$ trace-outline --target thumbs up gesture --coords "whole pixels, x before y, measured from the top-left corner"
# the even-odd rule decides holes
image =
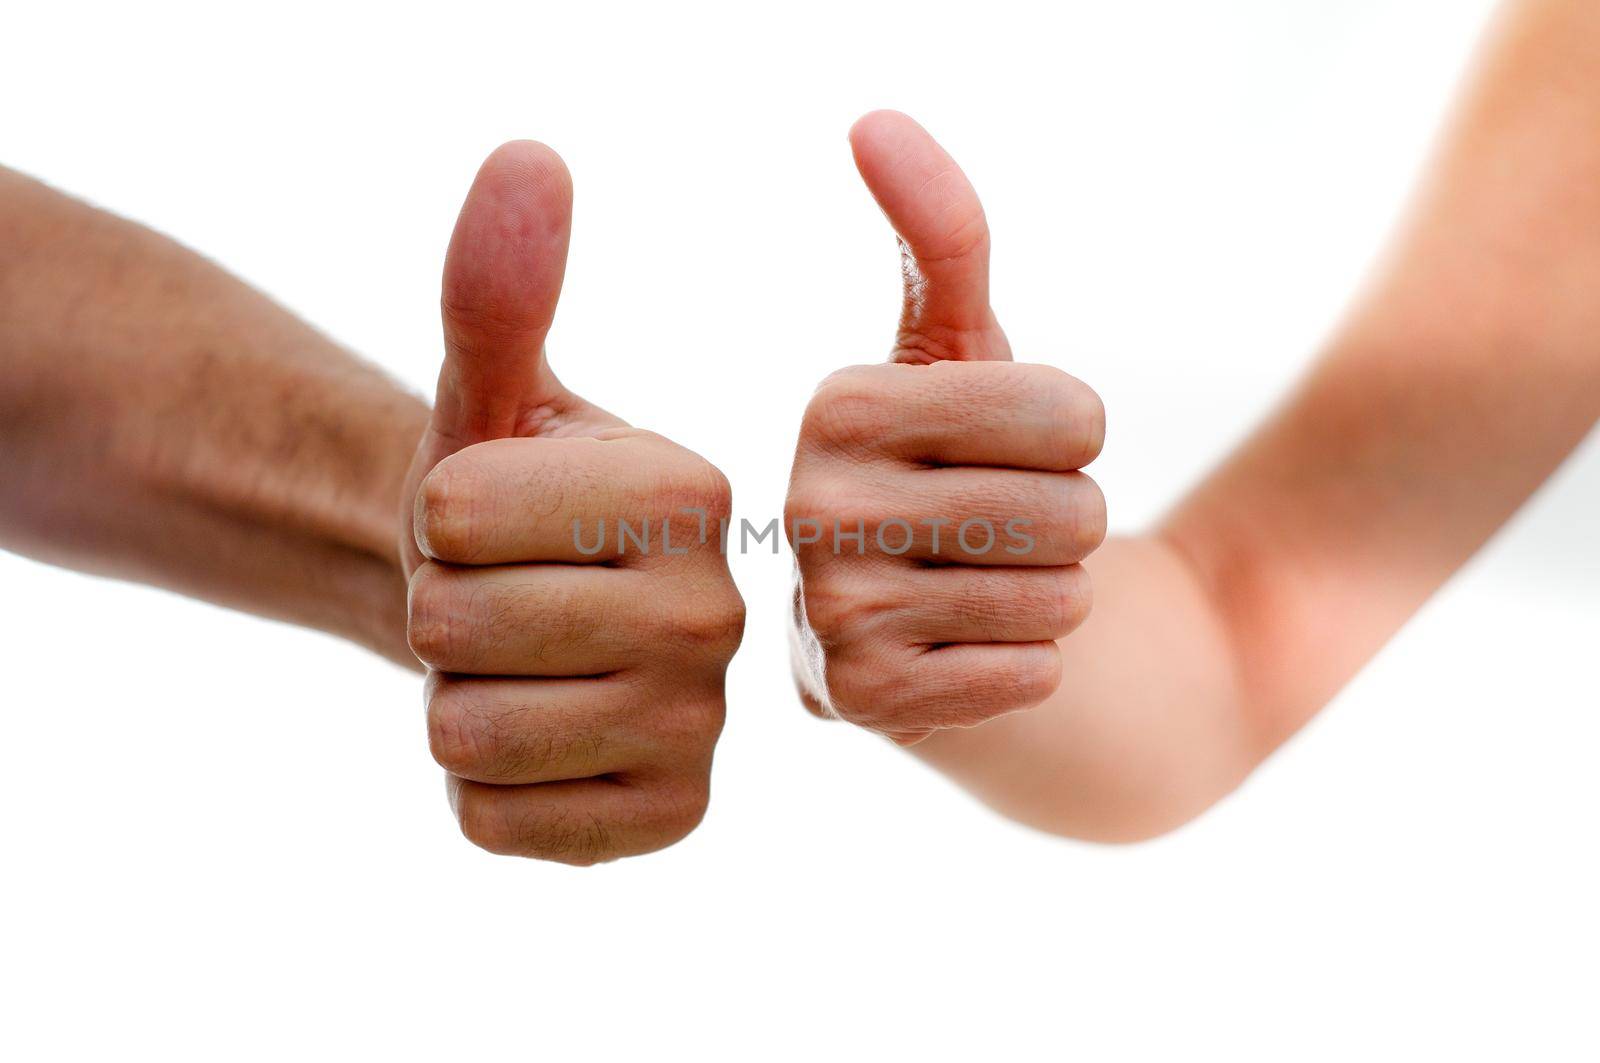
[[[1098,456],[1104,433],[1104,407],[1089,387],[1052,367],[1016,363],[988,300],[989,231],[976,193],[958,166],[919,125],[900,113],[874,112],[857,122],[850,137],[859,172],[900,238],[905,283],[897,339],[889,363],[843,369],[824,380],[804,414],[786,509],[785,528],[798,559],[796,671],[806,705],[910,744],[939,729],[970,726],[1044,701],[1061,683],[1061,657],[1056,643],[1085,619],[1091,590],[1081,562],[1105,536],[1105,503],[1097,486],[1079,470]]]
[[[634,428],[567,390],[551,372],[543,348],[561,290],[570,231],[572,182],[559,156],[540,144],[515,141],[496,150],[482,166],[462,208],[447,255],[442,300],[445,352],[433,414],[411,468],[404,497],[401,548],[410,582],[408,632],[411,648],[429,669],[426,693],[430,748],[447,773],[451,804],[467,838],[490,851],[585,864],[665,847],[692,831],[706,808],[712,751],[724,717],[724,671],[740,640],[745,611],[720,549],[719,522],[730,513],[730,485],[709,462],[659,436]]]

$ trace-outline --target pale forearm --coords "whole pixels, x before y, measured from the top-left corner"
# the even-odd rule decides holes
[[[1139,838],[1176,826],[1215,802],[1326,703],[1527,498],[1600,417],[1600,92],[1600,9],[1579,0],[1532,0],[1507,6],[1407,225],[1373,284],[1307,379],[1282,408],[1150,537],[1111,543],[1091,561],[1097,603],[1084,627],[1061,643],[1067,664],[1061,690],[1041,707],[970,731],[939,734],[917,752],[1009,814],[1059,833],[1105,839]]]
[[[246,610],[330,630],[405,662],[403,586],[395,547],[401,478],[427,412],[422,403],[263,296],[162,236],[69,199],[17,175],[0,170],[0,447],[0,545],[58,564],[156,584]]]
[[[1600,417],[1600,143],[1600,8],[1583,0],[1523,0],[1505,7],[1411,214],[1382,267],[1319,363],[1280,411],[1178,509],[1166,526],[1211,590],[1239,643],[1246,695],[1269,726],[1285,736],[1328,699],[1416,609],[1514,513]]]
[[[1060,642],[1064,679],[1053,697],[1034,709],[1001,717],[973,729],[939,731],[911,750],[1007,816],[1054,833],[1101,841],[1131,841],[1158,834],[1192,818],[1239,783],[1268,748],[1243,710],[1229,637],[1220,614],[1186,561],[1165,540],[1150,538],[1113,538],[1085,563],[1093,578],[1095,604],[1081,628]]]

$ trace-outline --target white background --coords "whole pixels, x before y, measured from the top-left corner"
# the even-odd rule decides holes
[[[740,557],[734,569],[751,611],[705,826],[669,852],[584,871],[491,857],[458,837],[426,749],[417,679],[335,640],[0,555],[4,868],[0,886],[0,1054],[12,1058],[660,1058],[680,1046],[689,1058],[1592,1058],[1600,1051],[1596,839],[1600,598],[1600,448],[1595,440],[1321,717],[1229,800],[1175,836],[1121,850],[1053,840],[1001,822],[894,748],[801,712],[789,691],[782,633],[788,557]],[[1097,472],[1118,530],[1141,528],[1226,450],[1304,366],[1382,242],[1488,9],[1486,0],[1077,0],[1063,4],[549,5],[6,5],[0,53],[0,160],[180,237],[422,390],[438,368],[438,267],[456,209],[480,158],[503,139],[536,136],[562,151],[577,180],[576,238],[551,361],[578,391],[707,455],[732,476],[738,512],[759,524],[779,511],[797,417],[815,381],[838,365],[881,358],[893,328],[898,277],[892,239],[852,170],[843,134],[859,112],[890,105],[919,116],[964,163],[986,202],[995,234],[995,302],[1021,357],[1063,366],[1102,392],[1112,430]]]

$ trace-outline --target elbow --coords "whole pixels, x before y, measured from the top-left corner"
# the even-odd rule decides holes
[[[1156,813],[1115,814],[1106,816],[1094,824],[1061,832],[1062,836],[1109,847],[1128,847],[1159,840],[1175,833],[1204,816],[1216,802],[1212,802],[1203,806],[1178,810],[1161,810]]]
[[[1022,825],[1054,836],[1106,846],[1130,846],[1162,839],[1201,819],[1234,793],[1265,757],[1239,750],[1240,755],[1168,765],[1154,770],[1119,773],[1115,779],[1077,780],[1090,785],[1074,787],[1072,793],[1030,794],[977,793],[993,810]]]
[[[1196,805],[1186,804],[1169,808],[1142,807],[1130,809],[1073,810],[1070,814],[1022,815],[1013,814],[1004,809],[996,809],[1019,823],[1050,835],[1110,847],[1129,847],[1158,840],[1175,833],[1203,816],[1217,801]]]

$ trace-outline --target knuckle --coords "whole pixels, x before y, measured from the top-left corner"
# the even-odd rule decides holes
[[[825,686],[829,703],[835,713],[844,721],[860,726],[866,726],[870,722],[873,703],[868,694],[869,680],[859,674],[859,670],[846,665],[837,665],[827,669],[825,676]]]
[[[1097,392],[1082,381],[1054,367],[1038,366],[1047,376],[1044,390],[1051,398],[1051,424],[1055,437],[1052,441],[1053,449],[1074,466],[1087,465],[1096,459],[1102,451],[1106,429],[1106,414],[1104,404]]]
[[[493,518],[494,484],[482,474],[468,449],[451,455],[440,461],[419,484],[415,510],[415,535],[419,549],[426,555],[441,561],[466,564],[475,562],[483,550],[485,528]]]
[[[1063,592],[1064,602],[1064,619],[1068,633],[1078,628],[1089,616],[1093,610],[1094,596],[1093,582],[1089,570],[1080,565],[1069,567],[1070,576],[1068,588]]]
[[[978,666],[959,683],[962,695],[953,724],[965,726],[1037,704],[1051,695],[1059,685],[1062,675],[1062,660],[1058,645],[1046,643],[1018,658],[1008,660],[1003,664],[992,662]]]
[[[742,641],[747,619],[747,608],[741,594],[730,583],[725,599],[719,613],[716,631],[716,646],[726,652],[728,659],[732,656]]]
[[[870,482],[858,476],[813,475],[797,477],[785,501],[783,533],[803,567],[821,556],[847,555],[854,552],[853,540],[837,537],[863,532],[869,539],[880,521],[893,514]]]
[[[876,727],[897,714],[901,703],[907,693],[902,669],[887,666],[873,655],[857,654],[829,661],[825,672],[825,684],[830,704],[842,719],[861,726]]]
[[[726,698],[719,685],[715,691],[697,690],[681,697],[672,697],[653,717],[645,734],[658,753],[681,759],[681,763],[698,763],[709,758],[722,731],[726,716]]]
[[[679,841],[691,834],[703,821],[710,804],[710,781],[708,772],[703,771],[657,785],[646,795],[647,809],[644,816],[656,849],[663,848]]]
[[[1103,449],[1107,428],[1107,422],[1105,405],[1098,393],[1086,386],[1086,406],[1080,422],[1082,433],[1082,464],[1086,465],[1098,458]]]
[[[937,706],[933,719],[897,720],[902,725],[912,722],[935,727],[970,727],[1009,713],[1036,705],[1051,695],[1060,683],[1062,663],[1058,647],[1050,644],[1020,660],[975,665],[961,674],[947,677],[937,692]]]
[[[413,575],[409,586],[407,635],[410,648],[420,661],[441,670],[450,670],[450,665],[455,661],[462,638],[461,627],[462,623],[454,580],[436,564],[427,561]]]
[[[664,501],[675,507],[703,509],[713,520],[726,517],[732,512],[732,486],[726,475],[712,463],[688,451],[682,451],[683,458],[666,478],[663,488]]]
[[[574,811],[560,816],[540,830],[536,842],[529,848],[529,855],[573,866],[586,867],[614,859],[620,855],[612,829],[599,814],[589,811]]]
[[[729,580],[726,587],[697,595],[688,607],[674,610],[671,622],[677,637],[690,645],[704,650],[725,663],[731,657],[741,641],[746,619],[746,608],[742,598]]]
[[[717,696],[701,702],[692,717],[694,729],[699,738],[706,743],[707,752],[714,747],[724,728],[726,717],[726,696],[719,692]]]
[[[675,840],[685,837],[697,828],[703,821],[709,807],[710,799],[710,787],[709,778],[701,777],[695,780],[693,784],[683,787],[675,802],[670,823],[670,831],[676,835]]]
[[[430,751],[436,762],[447,771],[458,776],[470,775],[485,760],[483,735],[456,684],[438,683],[431,692],[428,703],[428,735]]]
[[[1063,678],[1063,661],[1058,647],[1052,644],[1043,652],[1032,656],[1029,661],[1020,667],[1003,671],[998,678],[1002,698],[1007,709],[1029,707],[1043,701],[1056,691]]]
[[[855,642],[865,634],[876,611],[874,606],[858,594],[840,589],[835,581],[817,581],[814,585],[806,588],[803,597],[803,607],[807,626],[825,648],[831,648]]]
[[[498,855],[518,855],[520,851],[518,838],[503,813],[494,802],[485,799],[471,788],[462,790],[457,800],[457,821],[462,834],[472,845]]]
[[[1100,547],[1106,537],[1108,524],[1106,504],[1103,492],[1093,479],[1081,473],[1074,473],[1072,479],[1072,499],[1071,540],[1077,560],[1087,557]]]
[[[1058,570],[1042,573],[1037,588],[1033,593],[1036,612],[1055,633],[1054,637],[1063,637],[1081,624],[1088,614],[1092,603],[1092,593],[1086,570],[1079,565],[1073,565]]]
[[[810,529],[806,522],[818,522],[819,529],[833,513],[839,494],[830,483],[815,476],[796,476],[785,499],[784,512],[784,533],[791,546],[802,551],[808,544],[797,541],[803,532],[809,533]]]
[[[468,788],[462,791],[457,801],[458,825],[464,837],[475,846],[497,855],[520,856],[552,861],[577,866],[588,866],[612,859],[619,855],[613,831],[596,812],[585,809],[567,811],[550,817],[534,806],[514,813],[504,805],[505,794]]]
[[[1057,555],[1064,564],[1078,563],[1092,554],[1103,542],[1108,527],[1104,496],[1096,483],[1083,473],[1074,472],[1050,476],[1051,492],[1045,515],[1045,529]]]
[[[561,765],[597,762],[606,744],[602,736],[531,723],[510,706],[498,705],[472,693],[472,680],[441,684],[428,702],[429,748],[436,762],[454,776],[489,783],[532,780]]]
[[[600,735],[557,732],[546,729],[513,729],[497,727],[492,730],[490,742],[493,750],[493,770],[506,780],[526,780],[542,776],[564,766],[569,773],[578,764],[592,764],[599,760],[607,744]]]
[[[792,529],[796,521],[814,515],[816,504],[815,493],[811,486],[811,478],[797,474],[791,481],[784,500],[782,521],[787,538],[792,542],[794,536]]]
[[[702,478],[705,482],[701,486],[706,509],[719,516],[727,516],[732,512],[733,494],[731,482],[722,470],[708,462],[703,462]]]
[[[834,372],[822,381],[803,412],[801,424],[801,441],[820,444],[826,447],[850,447],[865,443],[876,437],[883,422],[890,414],[887,396],[880,383],[877,366],[854,366]]]

